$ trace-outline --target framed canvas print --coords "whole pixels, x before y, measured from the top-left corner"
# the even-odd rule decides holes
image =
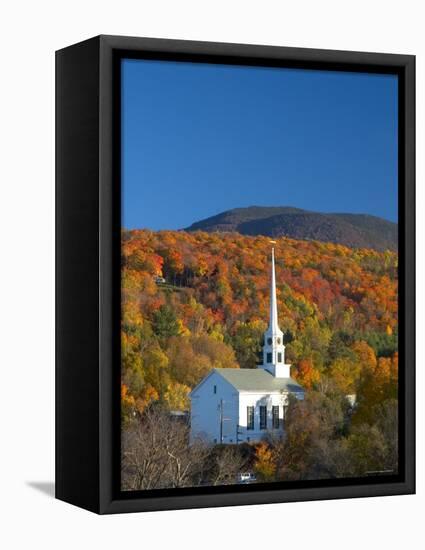
[[[57,269],[56,402],[56,497],[98,513],[108,513],[401,494],[415,492],[415,391],[414,259],[415,65],[413,56],[101,36],[57,51],[56,116]]]

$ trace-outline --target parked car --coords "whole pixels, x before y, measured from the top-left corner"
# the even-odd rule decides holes
[[[242,472],[238,474],[238,483],[249,483],[256,482],[257,480],[255,474],[252,472]]]
[[[155,278],[155,283],[158,284],[164,284],[166,283],[166,279],[164,277],[158,276],[156,277]]]

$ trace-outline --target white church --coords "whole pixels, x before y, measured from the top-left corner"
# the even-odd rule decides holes
[[[274,248],[272,253],[269,326],[264,335],[263,360],[261,365],[253,369],[214,369],[190,392],[191,406],[191,440],[200,437],[211,443],[234,444],[259,441],[268,434],[280,435],[284,433],[284,423],[289,393],[300,399],[304,399],[304,390],[290,375],[290,365],[285,363],[285,347],[283,343],[283,334],[278,324],[275,271]]]

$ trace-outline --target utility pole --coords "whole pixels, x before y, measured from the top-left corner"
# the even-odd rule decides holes
[[[233,419],[232,418],[224,416],[224,405],[225,401],[222,399],[220,399],[219,410],[219,414],[220,434],[220,443],[222,444],[224,439],[223,432],[224,422],[226,421],[230,421]]]
[[[223,399],[220,399],[220,442],[222,445],[223,441]]]

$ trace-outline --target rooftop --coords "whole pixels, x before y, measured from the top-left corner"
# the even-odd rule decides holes
[[[304,388],[291,378],[277,378],[263,369],[259,368],[251,369],[220,368],[213,369],[218,373],[233,386],[240,391],[265,393],[278,392],[304,392]]]

